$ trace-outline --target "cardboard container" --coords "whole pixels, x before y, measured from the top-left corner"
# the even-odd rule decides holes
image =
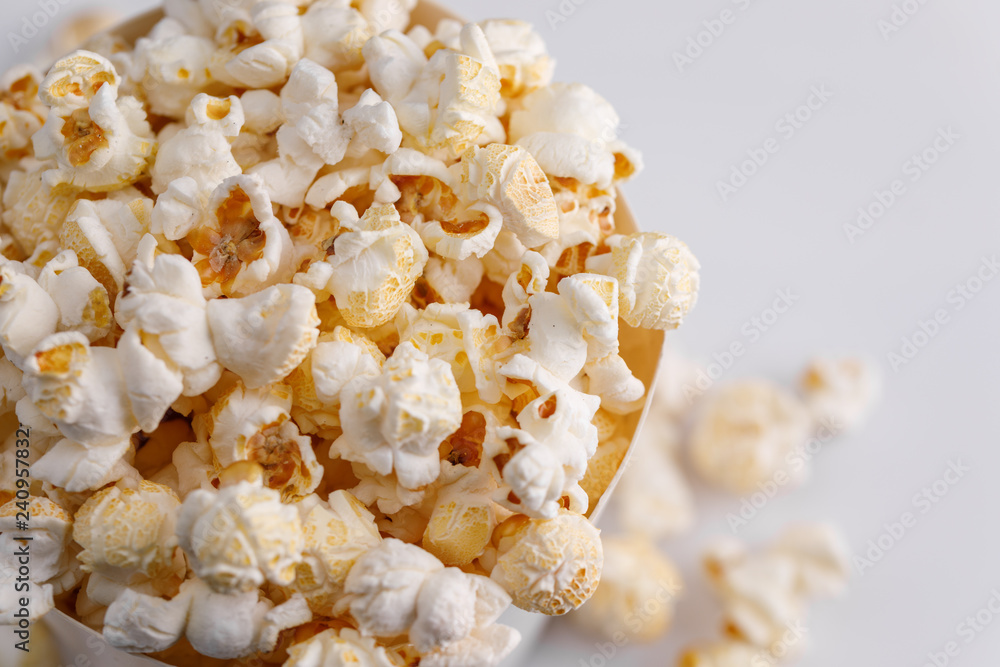
[[[54,610],[42,620],[54,637],[59,651],[62,665],[77,667],[165,667],[165,663],[144,656],[128,654],[110,647],[101,635],[60,611]],[[621,354],[633,372],[647,387],[646,402],[642,411],[631,416],[626,426],[632,442],[617,473],[595,508],[590,512],[590,519],[597,524],[607,505],[610,497],[634,451],[638,435],[650,408],[650,401],[664,343],[664,332],[630,328],[621,322]],[[529,613],[512,606],[501,618],[500,622],[518,629],[522,635],[522,641],[517,650],[504,662],[511,667],[522,664],[534,649],[549,619],[543,615]],[[462,19],[437,3],[421,0],[411,15],[412,23],[426,26],[432,30],[441,19]],[[147,33],[162,17],[162,11],[155,10],[137,16],[112,31],[131,42]],[[619,191],[615,218],[617,230],[623,234],[640,230],[626,201]]]

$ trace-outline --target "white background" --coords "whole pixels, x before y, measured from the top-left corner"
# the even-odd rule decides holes
[[[855,576],[847,598],[816,604],[810,619],[810,650],[800,663],[814,667],[895,665],[920,667],[951,640],[961,649],[951,665],[995,665],[1000,654],[1000,618],[965,644],[956,626],[985,606],[995,589],[1000,590],[997,465],[1000,461],[1000,354],[1000,280],[988,281],[976,298],[958,310],[948,293],[975,275],[984,256],[1000,255],[997,188],[1000,141],[1000,49],[997,45],[1000,6],[993,0],[907,0],[920,11],[887,38],[879,26],[903,0],[841,0],[837,3],[784,0],[614,0],[476,0],[449,4],[472,20],[501,15],[534,21],[558,62],[557,79],[587,82],[614,103],[624,123],[623,138],[645,154],[646,171],[625,190],[642,226],[676,234],[690,245],[703,265],[701,302],[673,340],[689,355],[708,360],[738,340],[748,347],[724,378],[758,375],[789,382],[815,353],[867,354],[882,370],[885,396],[866,428],[822,450],[809,484],[771,502],[741,535],[754,542],[769,539],[788,521],[822,519],[840,524],[857,554],[908,510],[918,515],[918,522],[873,568]],[[716,634],[719,613],[696,568],[696,555],[708,537],[730,533],[724,515],[738,509],[739,500],[699,489],[700,528],[691,535],[664,546],[683,568],[688,585],[673,634],[656,645],[624,648],[608,665],[671,665],[681,645]],[[553,624],[532,666],[601,665],[595,645],[563,621]],[[44,48],[47,28],[16,56],[7,34],[38,9],[36,0],[4,0],[0,62],[6,66]],[[715,185],[772,136],[781,148],[739,191],[723,201]],[[896,179],[904,180],[906,191],[873,226],[851,244],[843,228]],[[912,361],[893,371],[886,357],[942,307],[950,319]],[[950,128],[961,137],[916,183],[903,170],[908,159],[931,145],[939,128]],[[673,57],[726,8],[736,19],[681,73]],[[953,460],[972,468],[926,515],[913,506],[913,496],[943,475]],[[833,97],[789,139],[774,124],[806,101],[812,86],[825,86]],[[779,289],[790,289],[799,301],[754,343],[741,330],[768,307]],[[155,4],[146,0],[103,3],[133,13]],[[99,3],[69,0],[57,19]]]

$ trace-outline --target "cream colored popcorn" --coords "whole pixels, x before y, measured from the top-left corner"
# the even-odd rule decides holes
[[[259,177],[239,175],[224,180],[212,193],[203,225],[188,233],[187,238],[194,251],[193,261],[200,274],[207,296],[245,297],[265,288],[289,280],[294,270],[292,263],[292,245],[287,229],[273,214],[272,204]]]
[[[320,406],[310,406],[317,410],[327,406],[336,410],[340,404],[341,389],[349,382],[358,376],[377,377],[381,372],[385,357],[374,343],[364,335],[355,333],[345,327],[337,326],[330,335],[324,334],[304,364],[309,363],[307,367],[300,366],[305,376],[301,385],[293,382],[296,392],[296,401],[300,401],[300,391],[308,391]]]
[[[371,25],[373,34],[379,34],[389,30],[404,30],[410,23],[410,14],[417,6],[417,0],[361,0],[358,4],[359,10]]]
[[[343,222],[346,231],[334,240],[333,253],[323,262],[315,262],[310,266],[309,274],[318,276],[317,284],[322,284],[336,298],[337,306],[348,325],[367,328],[379,326],[391,320],[408,297],[428,258],[426,249],[415,231],[400,221],[399,213],[390,205],[372,205],[357,222]]]
[[[848,574],[847,551],[838,534],[828,527],[819,525],[803,525],[790,527],[774,544],[762,552],[752,553],[736,539],[721,540],[710,548],[704,556],[704,566],[709,580],[723,601],[725,627],[728,635],[765,649],[780,645],[791,624],[801,623],[805,615],[805,601],[817,595],[829,595],[841,592]],[[790,647],[801,651],[802,645]]]
[[[27,255],[31,255],[38,246],[58,239],[63,221],[76,200],[76,192],[71,188],[53,188],[44,181],[43,175],[50,163],[23,160],[20,168],[11,172],[3,189],[3,209],[2,218],[5,232],[9,233],[18,247]]]
[[[203,295],[200,277],[192,264],[180,255],[161,254],[156,256],[151,265],[141,261],[135,262],[128,276],[128,290],[118,301],[115,314],[119,325],[126,329],[133,328],[139,331],[143,343],[161,360],[181,374],[184,396],[200,395],[212,387],[218,380],[221,374],[208,324],[207,303]]]
[[[470,199],[484,202],[496,207],[502,215],[504,227],[515,234],[526,247],[532,248],[559,238],[559,219],[555,200],[546,177],[531,154],[524,148],[497,143],[493,143],[483,147],[470,147],[462,156],[462,183]]]
[[[802,373],[799,383],[806,405],[817,425],[828,429],[835,433],[853,428],[862,422],[876,400],[879,392],[879,383],[875,369],[860,359],[851,358],[835,359],[820,358],[811,362]]]
[[[281,104],[285,123],[278,129],[277,138],[279,158],[255,166],[250,172],[259,176],[266,185],[273,201],[286,206],[301,206],[317,174],[324,164],[337,164],[344,158],[350,139],[350,132],[341,122],[339,111],[338,88],[333,72],[310,60],[302,59],[295,65],[287,82],[281,90]]]
[[[357,103],[343,113],[343,121],[351,130],[353,136],[347,154],[357,157],[369,150],[376,150],[386,154],[391,154],[399,148],[402,141],[402,136],[395,110],[372,89],[366,89]]]
[[[713,643],[706,643],[686,649],[679,658],[678,667],[773,667],[778,664],[776,658],[768,651],[739,640],[726,639]]]
[[[47,483],[71,493],[78,493],[95,490],[124,478],[137,479],[141,478],[129,462],[132,452],[130,438],[125,438],[99,446],[87,446],[65,438],[54,443],[32,467],[32,474]]]
[[[496,481],[487,473],[476,468],[442,462],[442,468],[436,500],[421,542],[423,548],[441,560],[445,565],[466,566],[481,555],[488,545],[497,522],[493,503],[490,496],[496,488]]]
[[[175,576],[179,585],[187,568],[179,550],[175,529],[180,500],[172,490],[162,485],[144,480],[137,485],[123,483],[102,489],[88,499],[74,516],[73,537],[83,550],[78,557],[84,571],[112,579],[123,585],[136,584],[139,577],[157,579],[171,575]]]
[[[239,88],[271,88],[282,83],[287,79],[292,68],[301,58],[304,48],[302,20],[297,6],[293,3],[276,0],[245,3],[245,7],[233,6],[226,7],[224,3],[217,3],[222,11],[213,22],[217,24],[216,41],[219,47],[210,59],[209,70],[213,78],[225,84]]]
[[[367,506],[374,507],[387,516],[397,514],[407,509],[419,506],[427,500],[429,488],[425,486],[415,490],[404,487],[399,481],[395,473],[387,475],[380,474],[362,463],[352,462],[351,467],[353,476],[358,480],[358,484],[349,491]],[[402,526],[393,525],[391,531],[386,527],[388,533],[400,539],[404,539],[400,533],[405,530],[407,542],[419,541],[423,528],[418,524]]]
[[[66,116],[72,112],[89,106],[101,88],[107,85],[112,98],[116,97],[121,80],[112,63],[102,56],[85,50],[78,50],[57,61],[40,84],[39,95],[41,101],[57,115]]]
[[[683,583],[679,571],[673,563],[658,551],[655,545],[644,536],[603,538],[604,564],[599,585],[592,598],[573,615],[573,620],[590,633],[609,639],[622,635],[641,641],[654,641],[664,636],[672,626],[675,606],[683,590]]]
[[[245,118],[240,98],[231,95],[227,98],[214,97],[204,93],[200,93],[193,97],[185,112],[186,126],[161,141],[155,160],[150,170],[152,178],[152,190],[159,195],[166,193],[171,183],[181,178],[193,179],[199,197],[206,199],[213,190],[228,179],[243,173],[232,154],[232,142],[239,134]]]
[[[363,14],[349,2],[342,0],[317,0],[308,5],[302,21],[305,50],[306,57],[335,72],[358,68],[363,64],[362,49],[365,42],[376,33]]]
[[[296,566],[301,562],[304,543],[301,520],[294,506],[282,504],[278,492],[261,486],[259,482],[245,481],[221,488],[218,492],[195,490],[186,497],[177,520],[177,535],[181,546],[188,556],[193,571],[210,586],[214,592],[228,594],[251,591],[267,581],[285,586],[294,581]]]
[[[301,434],[295,422],[290,419],[292,393],[288,387],[275,383],[258,389],[248,389],[239,382],[231,390],[220,397],[209,413],[210,427],[209,444],[220,468],[225,468],[239,461],[250,461],[262,466],[264,486],[279,491],[285,501],[301,498],[311,493],[319,484],[324,470],[316,460],[311,439]]]
[[[497,551],[497,560],[490,577],[511,595],[514,605],[525,610],[551,615],[561,615],[579,607],[594,594],[600,578],[604,559],[599,531],[584,516],[563,510],[553,519],[529,519],[521,515],[515,515],[499,526],[493,538]]]
[[[128,652],[151,652],[167,650],[184,636],[199,654],[213,658],[230,659],[245,657],[258,652],[267,653],[275,649],[280,632],[303,624],[311,620],[311,613],[302,597],[296,595],[276,607],[268,598],[261,598],[257,591],[230,594],[217,592],[201,579],[190,579],[182,585],[179,593],[169,600],[126,589],[107,610],[104,623],[104,636],[110,645]]]
[[[41,98],[52,108],[44,125],[32,138],[35,154],[40,159],[54,159],[57,165],[43,175],[50,185],[81,187],[97,192],[115,190],[135,182],[145,170],[156,145],[142,103],[132,96],[118,98],[116,85],[118,78],[109,62],[103,61],[111,72],[103,71],[92,76],[88,73],[83,76],[83,99],[77,93],[60,90],[61,85],[66,84],[64,61],[59,62],[43,83]],[[73,58],[88,61],[103,57],[79,50]],[[89,89],[95,78],[109,79],[95,89]],[[75,76],[70,76],[70,85],[80,85]],[[85,99],[88,104],[76,106]]]
[[[348,383],[341,391],[341,418],[344,434],[333,443],[330,454],[352,461],[364,463],[382,476],[394,471],[400,484],[408,489],[416,489],[435,480],[440,472],[438,450],[440,443],[461,425],[462,411],[460,392],[447,362],[430,358],[410,343],[402,343],[386,362],[381,374],[377,378],[358,377]]]
[[[214,299],[209,302],[207,309],[209,323],[219,363],[238,375],[249,388],[257,388],[281,379],[290,373],[308,354],[317,342],[319,321],[313,296],[309,290],[298,285],[280,284],[243,298]]]
[[[643,534],[655,539],[678,535],[690,529],[695,519],[694,501],[690,487],[673,452],[649,442],[650,438],[657,437],[663,433],[657,424],[648,423],[633,455],[633,459],[625,471],[614,497],[618,520],[630,532]]]
[[[587,177],[580,182],[607,185],[607,163],[611,161],[612,169],[611,175],[617,180],[631,177],[641,169],[641,158],[617,139],[620,122],[618,115],[608,102],[589,87],[578,83],[555,83],[536,90],[524,97],[519,108],[511,112],[509,138],[512,143],[525,142],[537,149],[537,133],[557,133],[574,136],[573,140],[563,139],[559,142],[566,152],[542,150],[535,155],[545,172],[551,176],[576,179],[588,172],[599,176],[598,181]],[[584,156],[585,173],[572,161]],[[543,142],[552,141],[552,137],[544,137]]]
[[[384,647],[377,645],[373,638],[363,636],[352,628],[345,628],[340,630],[328,629],[300,643],[293,644],[288,650],[289,659],[284,663],[284,667],[395,667],[396,663],[392,660]]]
[[[546,291],[549,277],[549,266],[541,255],[533,251],[525,251],[520,258],[518,267],[511,271],[505,281],[502,296],[504,305],[503,324],[517,339],[523,338],[527,332],[526,327],[530,317],[530,308],[525,311],[530,296]],[[515,325],[516,320],[521,320]]]
[[[314,495],[307,496],[296,505],[302,520],[304,540],[303,559],[296,567],[296,578],[291,588],[304,596],[314,613],[326,616],[334,616],[334,606],[343,593],[346,578],[357,559],[368,550],[377,546],[382,540],[372,514],[350,492],[339,490],[332,493],[325,502]]]
[[[188,33],[182,23],[170,18],[164,18],[145,36],[136,41],[133,64],[130,74],[131,78],[141,83],[151,112],[176,119],[183,119],[189,104],[194,97],[205,90],[212,83],[207,68],[211,57],[216,48],[212,40]]]
[[[0,415],[4,415],[14,411],[16,403],[26,395],[22,382],[23,373],[6,357],[0,357],[0,393]],[[12,472],[3,479],[14,480],[14,473]]]
[[[81,332],[92,342],[105,337],[109,332],[113,319],[107,291],[91,274],[88,270],[78,265],[74,251],[64,251],[45,264],[39,276],[39,285],[43,287],[59,308],[60,317],[58,326],[59,330],[73,330]]]
[[[424,268],[423,279],[426,283],[434,300],[444,303],[468,303],[482,281],[484,274],[483,262],[477,257],[470,257],[463,260],[452,260],[436,256],[430,256]]]
[[[619,284],[620,317],[632,326],[655,329],[676,329],[696,303],[699,284],[698,272],[700,264],[684,243],[671,236],[660,233],[637,233],[626,236],[617,235],[606,240],[612,252],[587,259],[587,270],[616,278]]]
[[[805,476],[804,466],[791,466],[795,452],[805,444],[809,436],[811,424],[808,413],[800,401],[772,384],[759,381],[741,381],[722,386],[706,399],[695,422],[691,436],[690,453],[695,469],[708,481],[734,493],[747,493],[757,490],[757,484],[786,477],[785,483],[799,483]]]
[[[551,83],[555,63],[548,55],[544,41],[530,23],[512,19],[492,19],[479,23],[496,60],[500,75],[501,93],[504,97],[516,97]]]
[[[31,136],[41,129],[48,111],[38,96],[42,76],[33,66],[24,64],[12,67],[0,77],[0,161],[12,162],[32,154]]]
[[[28,272],[28,268],[19,262],[0,260],[0,344],[7,359],[23,371],[29,354],[43,339],[57,330],[61,315],[58,305]]]
[[[463,572],[457,568],[446,568],[434,557],[417,547],[389,538],[360,557],[348,575],[346,582],[350,612],[363,634],[389,638],[406,633],[418,652],[425,653],[454,646],[488,630],[510,603],[510,597],[495,583],[484,577]]]

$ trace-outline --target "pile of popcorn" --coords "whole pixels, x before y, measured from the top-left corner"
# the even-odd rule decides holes
[[[701,557],[702,572],[721,602],[721,638],[695,644],[680,655],[678,667],[772,667],[802,654],[805,648],[807,602],[815,598],[841,594],[849,575],[849,550],[840,532],[827,524],[792,524],[770,545],[754,551],[734,536],[754,519],[772,497],[804,482],[812,459],[834,438],[859,426],[878,396],[878,380],[872,367],[857,358],[819,358],[809,363],[801,374],[797,393],[766,379],[742,379],[720,382],[707,393],[698,388],[698,365],[669,349],[663,357],[648,419],[612,501],[619,535],[603,536],[604,568],[596,593],[572,618],[587,634],[620,644],[660,640],[669,632],[685,587],[680,570],[659,545],[689,533],[695,524],[695,500],[681,453],[704,483],[743,499],[725,518],[733,535],[710,542]]]
[[[481,667],[498,664],[518,643],[518,632],[496,622],[508,605],[555,616],[581,606],[595,592],[604,561],[599,533],[586,517],[618,471],[646,391],[620,354],[619,335],[631,327],[666,330],[678,327],[696,301],[699,263],[683,243],[665,233],[615,233],[616,186],[641,170],[640,156],[617,139],[618,116],[607,102],[585,85],[552,83],[553,65],[537,32],[519,20],[409,25],[414,0],[165,0],[165,17],[133,45],[105,33],[57,62],[45,76],[25,65],[0,78],[0,386],[0,568],[9,573],[16,539],[32,537],[30,612],[34,620],[58,606],[100,632],[112,646],[188,666],[205,657],[245,664]],[[14,587],[0,588],[0,623],[14,623]],[[30,440],[30,478],[21,479],[17,441]],[[21,511],[31,515],[27,531],[17,525]]]

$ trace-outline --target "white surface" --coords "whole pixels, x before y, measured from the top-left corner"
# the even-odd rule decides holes
[[[948,301],[949,291],[975,273],[984,255],[1000,254],[1000,201],[995,195],[1000,149],[997,26],[1000,6],[990,0],[928,1],[904,27],[885,41],[876,22],[891,15],[894,3],[919,5],[915,0],[846,0],[836,3],[727,0],[616,0],[470,0],[449,3],[474,20],[500,13],[535,21],[558,61],[557,78],[584,81],[603,93],[618,109],[626,126],[624,139],[644,152],[648,169],[625,189],[643,227],[670,231],[689,243],[703,264],[703,298],[681,331],[671,337],[689,353],[706,359],[738,340],[748,347],[725,377],[761,375],[787,380],[816,352],[868,353],[882,368],[885,380],[883,403],[865,428],[820,452],[809,484],[770,502],[741,534],[752,540],[768,539],[788,520],[827,519],[842,525],[858,553],[907,510],[917,515],[917,522],[876,566],[854,579],[849,597],[814,606],[804,666],[921,665],[952,640],[958,644],[950,665],[992,665],[1000,651],[1000,621],[971,633],[958,626],[1000,590],[1000,535],[994,526],[1000,491],[994,476],[999,463],[1000,401],[998,339],[1000,324],[1000,280],[994,280],[961,311]],[[724,515],[738,509],[739,501],[699,489],[700,524],[697,533],[666,547],[685,570],[689,586],[674,634],[656,646],[619,648],[609,665],[670,665],[680,645],[716,634],[717,610],[693,565],[699,546],[711,535],[730,533]],[[533,666],[604,665],[598,647],[562,622],[555,624]],[[780,149],[742,190],[723,203],[714,184],[770,137],[780,138]],[[884,217],[851,245],[842,227],[896,178],[906,180],[906,192]],[[885,357],[939,308],[945,308],[951,319],[913,361],[894,373]],[[681,76],[671,55],[727,7],[736,20]],[[909,182],[902,165],[949,125],[962,137],[917,183]],[[834,95],[795,136],[785,140],[774,124],[806,100],[813,85],[825,85]],[[913,504],[913,495],[943,475],[955,459],[972,468],[925,516]],[[769,306],[778,289],[790,289],[800,300],[754,343],[740,330]],[[39,0],[6,0],[1,21],[0,63],[14,63],[7,32],[39,8]],[[110,3],[132,13],[155,4],[144,0]],[[68,0],[60,16],[98,3]],[[568,19],[551,26],[546,13],[561,10]],[[22,51],[42,48],[42,35]]]

